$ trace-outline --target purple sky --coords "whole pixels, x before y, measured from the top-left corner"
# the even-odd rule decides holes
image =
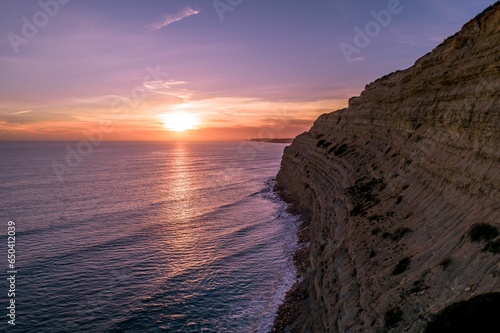
[[[176,139],[163,128],[159,116],[170,111],[184,111],[196,114],[200,120],[199,135],[192,138],[239,139],[270,133],[277,137],[295,135],[307,129],[319,114],[346,106],[348,98],[361,92],[366,84],[387,73],[408,67],[494,1],[438,0],[413,1],[409,0],[346,1],[227,0],[213,1],[149,0],[145,1],[119,0],[6,0],[0,2],[0,139],[80,139],[82,130],[91,129],[104,120],[114,124],[113,131],[106,139]],[[367,27],[370,40],[355,38],[358,30],[366,32]],[[376,24],[373,13],[392,13]],[[357,50],[346,58],[345,45]]]

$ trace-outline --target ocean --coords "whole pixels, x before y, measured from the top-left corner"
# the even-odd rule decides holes
[[[77,142],[1,142],[0,147],[0,232],[3,245],[0,303],[3,310],[0,331],[8,329],[13,332],[266,332],[270,330],[278,307],[296,278],[291,255],[296,249],[298,219],[286,212],[286,206],[272,190],[285,144],[245,142],[215,143],[152,143],[104,142],[95,147],[79,146]],[[7,266],[9,220],[15,223],[15,267]],[[15,299],[15,326],[8,323],[9,303]],[[15,269],[15,297],[7,296],[12,281],[7,279]]]

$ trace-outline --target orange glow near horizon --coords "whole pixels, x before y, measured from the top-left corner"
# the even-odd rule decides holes
[[[263,99],[233,96],[227,97],[196,98],[195,92],[190,92],[189,97],[178,97],[171,99],[163,94],[150,92],[146,98],[131,109],[126,103],[119,104],[117,108],[108,107],[117,98],[106,96],[84,100],[72,100],[63,106],[49,107],[42,106],[21,112],[17,111],[9,113],[9,121],[0,121],[0,141],[19,140],[23,141],[40,140],[82,140],[90,136],[106,141],[215,141],[244,140],[267,137],[274,138],[294,137],[310,128],[314,120],[322,113],[329,112],[345,107],[348,101],[340,99],[328,99],[309,101],[275,101]]]
[[[350,53],[359,35],[351,28],[359,23],[360,14],[372,23],[380,25],[367,8],[352,1],[346,1],[292,2],[285,10],[279,2],[266,2],[265,8],[270,15],[259,22],[259,30],[255,30],[253,14],[262,11],[263,2],[248,2],[248,10],[225,14],[234,18],[221,23],[211,1],[198,1],[195,9],[188,7],[181,11],[181,1],[121,2],[117,0],[100,2],[98,7],[91,1],[51,8],[57,2],[46,0],[47,5],[36,6],[37,1],[0,1],[0,28],[5,32],[0,53],[0,141],[85,141],[89,136],[107,141],[229,141],[253,138],[280,138],[293,137],[310,129],[314,121],[322,114],[346,108],[349,98],[360,95],[367,83],[387,73],[408,68],[420,57],[430,51],[469,20],[491,4],[491,0],[464,1],[459,7],[440,1],[426,1],[413,9],[397,10],[400,18],[381,28],[384,32],[372,38],[374,46]],[[39,13],[50,17],[50,24],[35,22]],[[372,12],[386,11],[382,4]]]

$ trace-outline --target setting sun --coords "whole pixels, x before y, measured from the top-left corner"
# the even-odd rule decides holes
[[[198,118],[195,114],[187,112],[182,111],[170,112],[172,113],[162,114],[160,117],[163,123],[163,127],[168,130],[178,132],[182,132],[186,130],[195,129],[199,123]]]

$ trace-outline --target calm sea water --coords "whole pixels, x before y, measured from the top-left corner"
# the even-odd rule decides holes
[[[70,168],[65,160],[68,155],[67,146],[76,149],[76,143],[5,143],[0,143],[0,233],[2,241],[0,295],[1,313],[0,331],[40,332],[267,332],[271,327],[277,308],[295,277],[291,256],[295,248],[297,220],[284,211],[285,206],[272,191],[272,179],[277,173],[284,145],[255,143],[103,143],[80,160],[70,160]],[[16,327],[8,327],[7,306],[7,223],[11,220],[16,223]],[[54,164],[68,168],[60,178],[54,170]]]

